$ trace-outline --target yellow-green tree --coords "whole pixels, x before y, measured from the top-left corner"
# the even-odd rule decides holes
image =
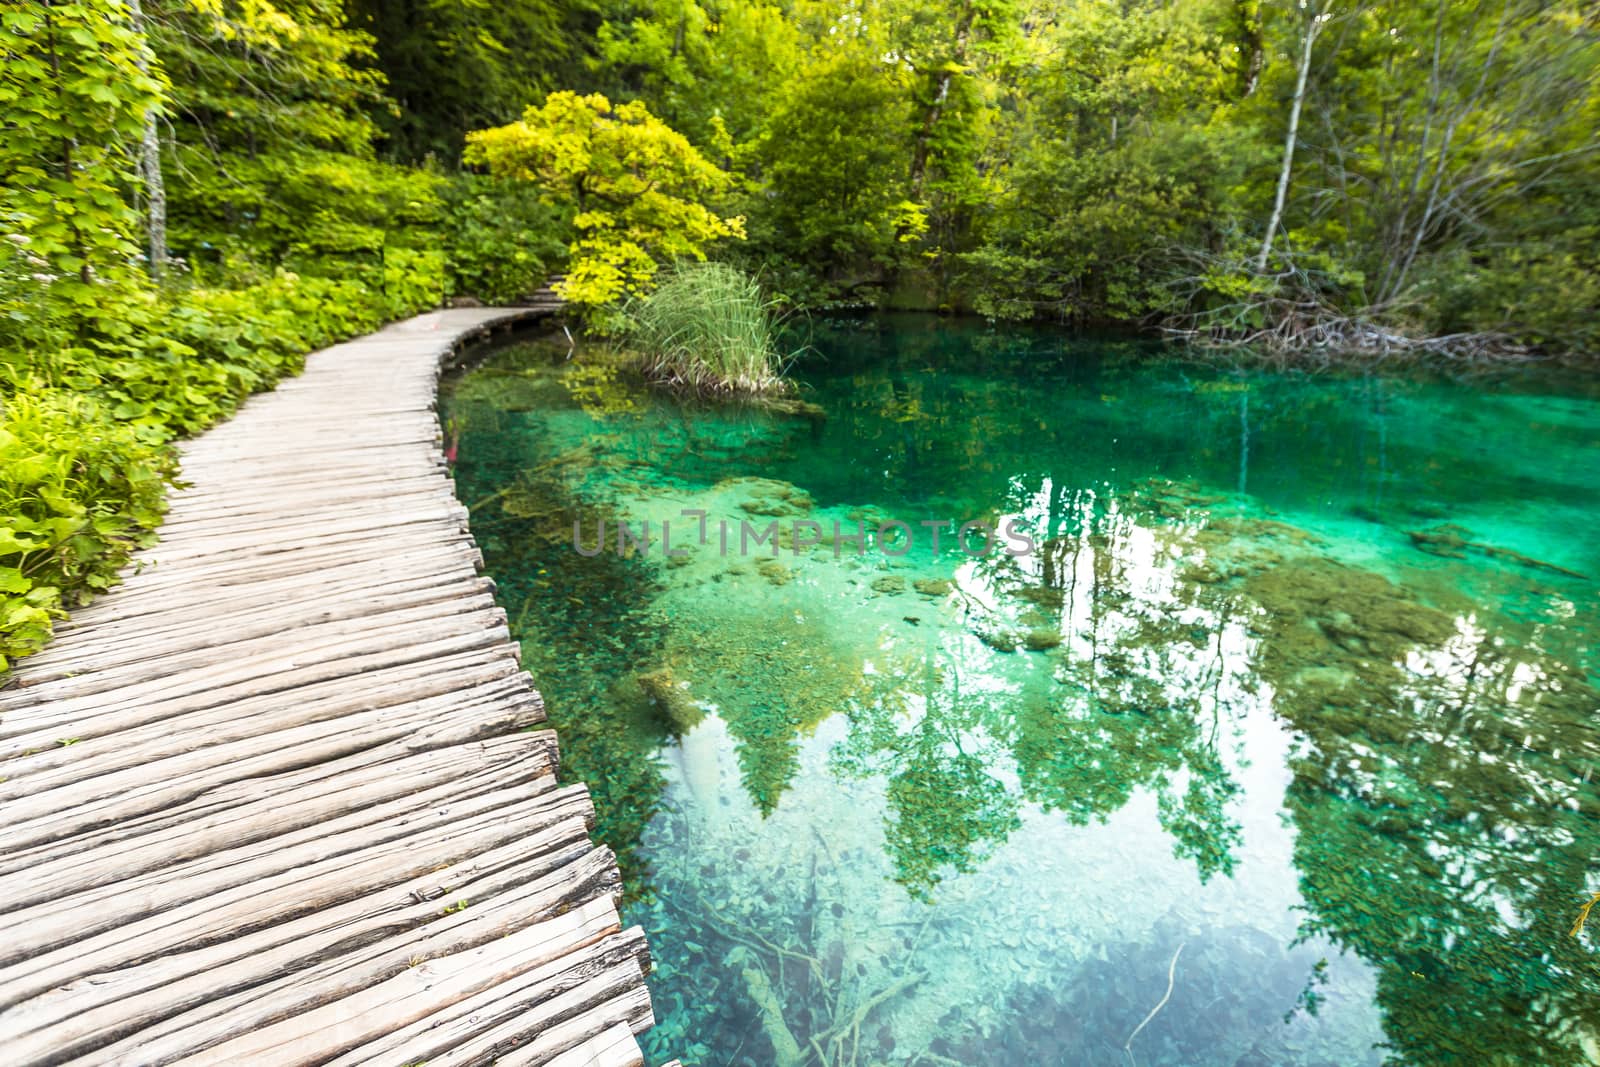
[[[660,265],[678,258],[705,259],[705,246],[722,237],[743,238],[743,218],[722,216],[707,204],[728,191],[732,178],[705,158],[682,136],[637,102],[613,104],[603,95],[565,91],[550,94],[542,106],[530,107],[519,122],[467,134],[467,162],[486,167],[493,176],[535,182],[549,201],[574,207],[576,232],[568,272],[558,291],[568,302],[591,309],[613,304],[622,297],[647,291]]]

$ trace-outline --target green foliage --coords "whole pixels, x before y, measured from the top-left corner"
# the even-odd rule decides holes
[[[638,95],[649,101],[654,112],[696,144],[725,156],[728,138],[740,143],[758,134],[781,89],[800,61],[805,42],[803,29],[778,5],[743,1],[705,6],[692,0],[653,0],[601,25],[597,34],[597,56],[589,63],[604,86],[613,86],[619,95]]]
[[[992,150],[1003,175],[984,224],[984,241],[959,257],[962,281],[978,311],[1001,318],[1047,317],[1078,322],[1137,320],[1167,310],[1171,301],[1166,283],[1178,264],[1179,247],[1213,248],[1219,241],[1227,187],[1239,179],[1241,163],[1254,158],[1250,138],[1222,121],[1209,121],[1225,103],[1237,57],[1217,32],[1208,4],[1121,8],[1091,1],[1069,4],[1031,42],[1040,60],[1018,79],[1016,104]]]
[[[384,322],[438,304],[444,283],[440,254],[396,252],[385,264],[383,288],[354,281],[280,274],[243,289],[194,289],[169,297],[133,290],[77,325],[81,343],[43,353],[0,348],[0,600],[0,660],[32,651],[49,638],[52,620],[110,585],[133,547],[146,543],[162,512],[162,493],[177,473],[172,439],[197,432],[232,413],[243,398],[299,370],[306,352],[376,328]]]
[[[358,154],[372,144],[378,130],[361,107],[380,101],[384,80],[380,72],[361,65],[372,58],[371,38],[347,26],[342,5],[336,0],[159,0],[146,6],[152,16],[152,42],[172,80],[174,103],[182,121],[206,129],[215,147],[225,150],[250,145],[258,156],[299,147],[330,148]]]
[[[379,40],[379,62],[403,108],[374,110],[401,156],[452,155],[451,123],[504,120],[529,90],[569,87],[523,122],[483,132],[468,154],[478,164],[517,149],[547,157],[535,178],[551,201],[571,207],[578,227],[569,297],[591,309],[647,288],[656,263],[703,254],[707,233],[687,235],[691,251],[663,252],[663,235],[687,234],[686,218],[624,218],[658,160],[594,173],[602,186],[624,180],[620,201],[606,205],[575,171],[621,126],[649,124],[619,117],[629,107],[660,119],[725,174],[675,196],[706,209],[705,226],[739,215],[750,240],[717,253],[754,269],[793,303],[969,308],[993,317],[1204,325],[1225,333],[1333,319],[1406,334],[1496,333],[1551,348],[1592,348],[1595,291],[1593,163],[1600,146],[1600,48],[1583,7],[1572,0],[1333,6],[1229,0],[1071,0],[1041,7],[1008,0],[666,0],[593,6],[517,0],[501,5],[359,0],[358,9]]]
[[[778,318],[776,301],[763,295],[758,281],[726,263],[683,264],[666,270],[664,278],[649,296],[631,298],[621,311],[626,339],[640,354],[644,371],[652,380],[704,393],[762,394],[784,389],[784,359],[777,347]]]
[[[373,57],[370,37],[349,28],[337,0],[298,0],[294,3],[228,0],[162,0],[155,12],[153,44],[172,79],[174,120],[169,165],[180,178],[170,192],[172,250],[197,269],[235,269],[242,262],[333,273],[376,262],[387,244],[429,244],[440,222],[442,179],[430,173],[379,162],[372,155],[379,130],[368,111],[382,106],[382,75],[364,65]]]
[[[1557,241],[1543,241],[1475,256],[1460,248],[1431,259],[1417,272],[1414,295],[1427,316],[1421,328],[1434,332],[1514,330],[1518,337],[1559,350],[1600,351],[1600,295],[1600,261],[1589,251],[1597,247],[1597,227],[1580,227]]]
[[[0,111],[6,117],[0,144],[0,183],[6,194],[0,214],[0,236],[17,244],[19,235],[35,262],[36,299],[86,308],[98,301],[105,285],[125,279],[137,254],[137,215],[125,197],[135,168],[128,147],[142,131],[146,110],[160,105],[162,82],[139,69],[142,42],[128,22],[125,6],[115,0],[82,0],[44,4],[11,2],[0,5]]]
[[[639,102],[613,105],[603,95],[553,92],[542,106],[530,107],[518,123],[468,134],[467,162],[486,167],[492,176],[532,181],[552,203],[573,209],[577,239],[572,243],[569,270],[558,290],[565,299],[584,308],[599,308],[647,291],[660,264],[678,258],[704,259],[706,246],[719,238],[743,236],[743,219],[719,216],[706,202],[727,191],[731,178]]]
[[[161,516],[163,487],[177,472],[171,451],[149,440],[137,426],[112,420],[102,402],[59,389],[36,395],[7,395],[0,410],[0,672],[17,656],[37,648],[50,637],[53,621],[93,592],[107,588],[133,548],[148,541]]]
[[[863,46],[851,43],[816,57],[773,112],[752,150],[765,182],[748,200],[752,239],[785,292],[802,295],[812,301],[874,297],[886,274],[912,250],[908,238],[918,237],[925,223],[911,198],[908,180],[911,152],[905,141],[884,135],[885,129],[905,128],[913,114],[904,73],[881,63]]]
[[[1277,250],[1280,269],[1300,266],[1307,255],[1323,254],[1357,280],[1321,297],[1351,311],[1370,309],[1383,320],[1420,335],[1471,330],[1505,331],[1530,341],[1589,348],[1584,323],[1592,318],[1597,279],[1591,241],[1585,238],[1597,221],[1592,191],[1600,46],[1575,5],[1515,0],[1500,7],[1466,2],[1433,5],[1375,4],[1341,16],[1321,38],[1306,105],[1311,116],[1289,202],[1289,243]],[[1288,90],[1289,70],[1269,67],[1263,86],[1272,91],[1251,101],[1252,108],[1273,108]],[[1267,21],[1268,34],[1298,34],[1294,20]]]
[[[591,36],[584,27],[591,20],[588,6],[543,0],[350,0],[352,24],[372,37],[378,63],[391,84],[395,107],[380,108],[374,117],[387,137],[386,151],[402,160],[421,160],[432,157],[452,166],[461,156],[463,131],[511,121],[523,110],[531,92],[554,89],[579,72]]]
[[[526,183],[467,174],[450,185],[446,198],[447,229],[445,236],[452,293],[469,295],[490,303],[514,302],[537,290],[566,260],[566,246],[561,236],[568,227],[567,213],[541,199],[538,189]]]

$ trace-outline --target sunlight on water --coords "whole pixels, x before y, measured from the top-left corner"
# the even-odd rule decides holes
[[[1595,580],[1600,573],[1600,401],[1594,387],[1531,372],[1479,383],[1225,371],[1136,346],[904,316],[819,327],[803,406],[789,413],[682,405],[639,388],[600,351],[547,343],[508,346],[450,387],[447,407],[460,429],[458,488],[561,738],[566,771],[591,783],[603,837],[624,859],[631,919],[647,927],[655,959],[653,1059],[719,1065],[1600,1063],[1596,931],[1567,934],[1597,875]],[[993,552],[954,534],[968,520],[998,528]],[[776,541],[740,549],[741,532],[774,524]],[[617,551],[616,522],[653,538]],[[925,523],[952,521],[936,551]]]

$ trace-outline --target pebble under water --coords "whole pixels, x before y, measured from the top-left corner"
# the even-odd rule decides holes
[[[443,402],[458,438],[457,489],[561,740],[564,773],[591,785],[601,837],[624,861],[628,919],[647,928],[655,963],[650,1061],[731,1067],[1123,1064],[1127,1065],[1600,1064],[1600,914],[1574,937],[1579,910],[1600,887],[1600,649],[1600,385],[1545,368],[1461,380],[1389,373],[1318,375],[1220,367],[1171,348],[912,315],[818,323],[791,410],[684,402],[640,386],[604,348],[553,341],[511,343],[447,385]],[[994,550],[930,526],[944,521],[1000,527]],[[616,547],[616,522],[649,526],[651,545]],[[741,523],[777,537],[740,551]]]

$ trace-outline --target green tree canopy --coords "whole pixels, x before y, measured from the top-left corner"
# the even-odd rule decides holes
[[[486,167],[493,176],[534,182],[552,202],[574,206],[577,235],[570,248],[572,258],[560,291],[567,301],[594,308],[646,290],[660,265],[676,258],[705,259],[707,245],[719,239],[744,237],[743,218],[721,216],[709,203],[729,190],[732,179],[639,102],[613,105],[604,95],[557,92],[512,124],[468,134],[467,162]]]

